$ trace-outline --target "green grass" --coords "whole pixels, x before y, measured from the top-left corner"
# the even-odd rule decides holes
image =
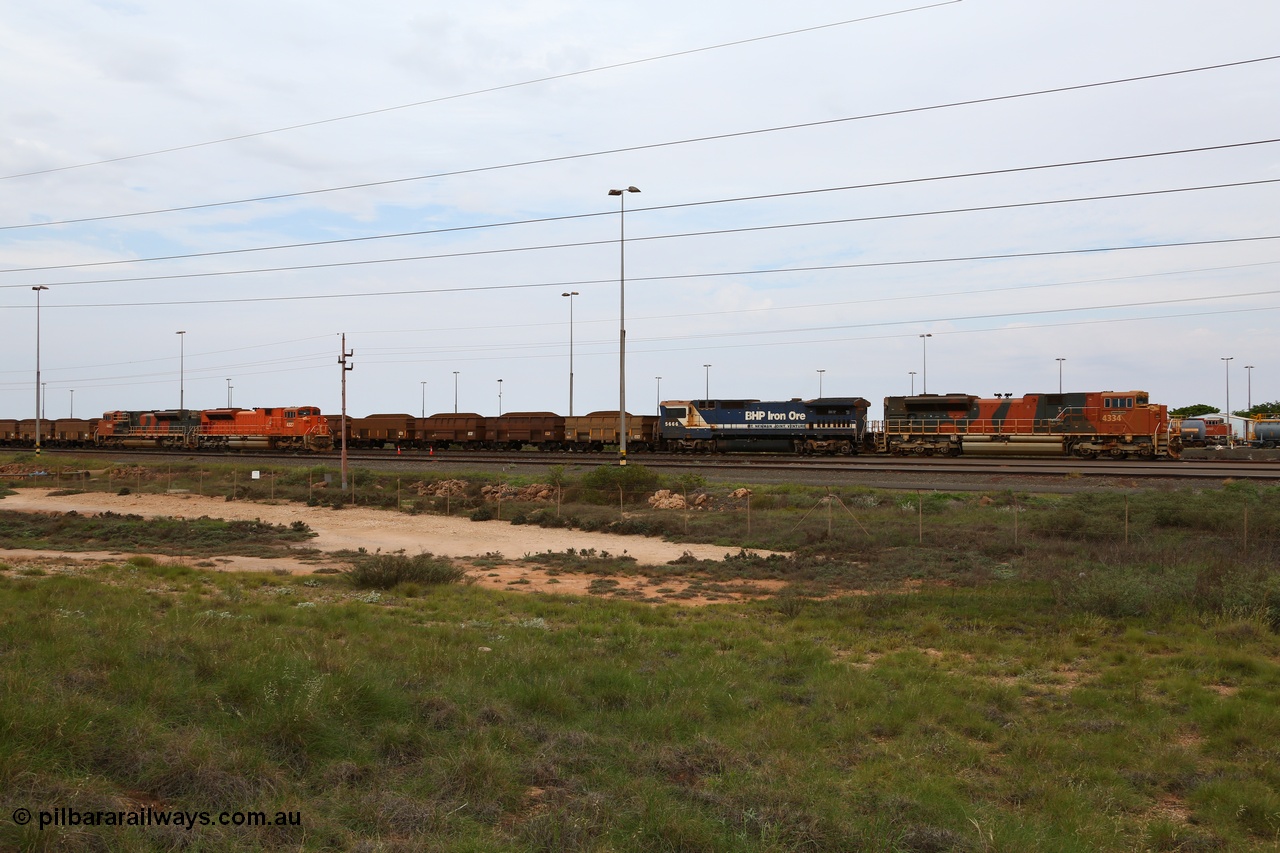
[[[450,584],[408,594],[362,594],[346,579],[221,574],[145,563],[37,575],[0,574],[0,720],[0,816],[20,807],[110,808],[124,801],[160,802],[166,808],[300,810],[304,826],[250,830],[203,826],[184,836],[128,827],[28,830],[0,821],[0,849],[150,849],[195,842],[199,849],[682,850],[1089,850],[1268,849],[1280,833],[1279,764],[1280,643],[1267,622],[1246,614],[1228,618],[1105,617],[1058,603],[1048,583],[1016,580],[819,600],[793,598],[704,609],[500,593]]]
[[[925,851],[1264,850],[1280,845],[1280,559],[1280,488],[1231,483],[1219,489],[1047,496],[1000,492],[983,495],[838,489],[755,487],[751,510],[713,490],[711,510],[654,512],[624,488],[625,515],[604,494],[618,483],[567,477],[564,506],[502,506],[525,523],[622,530],[725,545],[726,559],[641,568],[624,555],[578,551],[524,556],[549,574],[590,574],[594,595],[580,598],[492,591],[453,582],[456,565],[428,556],[350,554],[355,572],[311,577],[217,573],[142,557],[89,569],[7,560],[0,573],[0,849],[605,850]],[[15,808],[123,809],[140,802],[163,808],[301,811],[304,826],[255,829],[18,828],[8,818]],[[120,551],[209,554],[237,536],[206,526],[175,527],[117,516],[98,520]],[[696,591],[729,591],[751,580],[783,580],[784,592],[768,600],[692,609],[620,600],[639,574],[660,594],[664,578],[693,578]],[[81,542],[103,534],[85,518],[27,516],[1,541]],[[267,492],[233,467],[196,466],[139,479],[144,490],[187,487],[201,470],[205,487]],[[272,481],[278,498],[305,499],[316,470],[297,469]],[[354,477],[371,504],[396,506],[394,480]],[[787,557],[753,558],[740,545],[788,550]],[[262,542],[296,532],[263,529]],[[476,509],[458,499],[453,515]]]
[[[280,555],[316,535],[303,522],[286,527],[257,521],[226,521],[208,518],[190,519],[161,518],[145,519],[141,516],[106,512],[90,516],[72,512],[58,514],[17,512],[0,509],[0,547],[72,551],[95,550],[148,550],[166,554],[227,554],[269,556]]]
[[[358,588],[390,590],[402,584],[435,585],[461,582],[466,574],[465,569],[444,558],[436,558],[426,552],[412,556],[397,554],[358,554],[353,557],[353,566],[347,574],[352,584]]]

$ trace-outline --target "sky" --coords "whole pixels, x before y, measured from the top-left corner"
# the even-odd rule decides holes
[[[0,26],[0,418],[34,415],[38,349],[45,417],[95,417],[107,410],[311,405],[341,411],[344,334],[348,414],[555,411],[573,415],[618,408],[623,326],[627,410],[651,414],[659,399],[867,397],[875,419],[889,394],[1142,390],[1171,407],[1203,403],[1235,409],[1280,398],[1276,335],[1280,287],[1280,6],[1271,0],[1072,0],[700,1],[422,2],[58,0],[8,4]]]

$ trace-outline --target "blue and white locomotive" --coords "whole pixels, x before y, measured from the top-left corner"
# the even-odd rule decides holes
[[[761,451],[851,455],[859,452],[866,438],[868,401],[862,398],[823,398],[805,401],[798,398],[783,402],[764,402],[754,399],[665,401],[660,404],[658,426],[661,446],[671,451],[698,452]]]

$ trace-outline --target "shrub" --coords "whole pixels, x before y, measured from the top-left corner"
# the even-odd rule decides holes
[[[609,503],[617,501],[620,488],[626,500],[635,501],[656,489],[659,482],[658,474],[642,465],[615,466],[603,465],[587,473],[582,479],[582,485],[597,502]]]
[[[360,558],[347,574],[354,586],[363,589],[390,589],[404,583],[427,585],[454,583],[461,581],[465,576],[465,571],[444,558],[437,558],[425,552],[412,557],[400,554],[379,554]]]
[[[481,506],[471,512],[469,516],[470,520],[476,522],[494,520],[494,511],[487,506]]]

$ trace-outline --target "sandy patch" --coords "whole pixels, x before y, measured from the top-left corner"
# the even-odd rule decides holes
[[[301,520],[319,535],[301,547],[328,553],[344,550],[426,552],[465,561],[469,558],[487,558],[483,567],[472,567],[469,572],[481,586],[526,592],[614,595],[638,599],[663,599],[695,604],[770,595],[786,584],[775,581],[740,582],[728,585],[731,589],[690,590],[690,579],[663,577],[659,583],[644,577],[643,567],[665,565],[687,553],[699,559],[721,560],[730,549],[706,544],[674,544],[654,538],[508,524],[503,521],[473,522],[466,518],[405,514],[366,508],[333,509],[293,503],[229,502],[222,498],[185,494],[164,495],[91,493],[51,497],[50,490],[24,489],[0,500],[0,510],[132,514],[147,517],[207,517],[231,520],[257,520],[285,526]],[[630,556],[637,561],[636,575],[605,580],[593,575],[548,572],[511,562],[523,556],[549,552],[564,553],[571,549]],[[163,562],[213,563],[221,570],[309,572],[345,564],[333,558],[181,557],[157,556]],[[130,554],[103,551],[59,554],[60,559],[86,562],[121,561]],[[12,549],[0,551],[0,558],[8,561],[54,556],[53,552]]]

